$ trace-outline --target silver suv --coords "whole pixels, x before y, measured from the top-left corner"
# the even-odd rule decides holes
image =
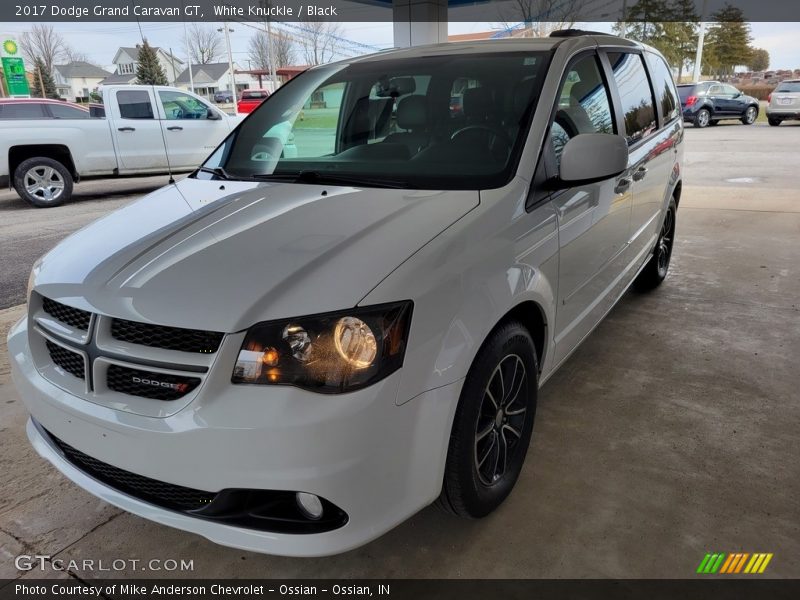
[[[769,103],[766,110],[768,121],[771,126],[779,126],[783,120],[795,120],[800,119],[800,79],[782,81],[769,96]]]

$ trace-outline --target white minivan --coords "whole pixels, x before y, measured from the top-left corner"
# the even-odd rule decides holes
[[[533,431],[538,390],[629,288],[654,289],[667,276],[681,191],[683,122],[671,72],[660,53],[618,37],[568,30],[546,38],[449,44],[386,52],[313,68],[284,85],[237,127],[192,176],[161,189],[73,234],[36,263],[30,276],[28,315],[11,329],[8,340],[14,380],[31,415],[27,433],[36,450],[76,484],[122,509],[230,546],[283,555],[310,556],[343,552],[376,538],[433,501],[463,517],[482,517],[498,507],[516,484]],[[283,149],[290,128],[294,146],[291,157]]]

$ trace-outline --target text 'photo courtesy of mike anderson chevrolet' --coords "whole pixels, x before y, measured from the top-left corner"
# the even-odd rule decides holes
[[[619,37],[568,30],[541,38],[443,44],[383,52],[314,67],[283,84],[238,125],[199,98],[164,88],[108,89],[106,128],[91,134],[91,119],[75,124],[76,131],[112,148],[126,144],[126,126],[166,136],[174,168],[189,165],[212,144],[215,148],[188,177],[111,213],[68,237],[34,264],[28,286],[28,311],[7,337],[13,378],[29,413],[27,433],[36,450],[74,483],[111,504],[160,523],[202,535],[220,544],[272,554],[306,556],[342,553],[380,536],[432,502],[464,518],[486,517],[512,493],[531,441],[538,390],[631,287],[654,289],[668,276],[682,186],[683,121],[679,95],[663,56],[645,45]],[[90,161],[77,149],[67,170],[54,158],[21,157],[21,194],[35,204],[69,191],[69,177]],[[171,124],[219,131],[194,144],[172,147]],[[142,141],[129,168],[161,169],[153,150]],[[304,108],[314,104],[340,107],[317,117],[325,126],[304,127]],[[21,138],[40,134],[21,123],[6,124]],[[196,111],[197,120],[169,120],[170,111]],[[51,169],[64,185],[43,182],[41,169]]]

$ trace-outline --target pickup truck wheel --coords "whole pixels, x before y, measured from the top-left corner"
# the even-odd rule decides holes
[[[522,469],[532,433],[538,386],[538,368],[535,348],[528,330],[519,322],[509,322],[496,329],[486,341],[472,364],[463,386],[451,433],[446,463],[443,487],[438,503],[441,508],[462,517],[480,518],[495,510],[511,492]]]
[[[73,188],[73,179],[67,168],[58,161],[44,157],[35,157],[23,161],[14,172],[14,186],[19,196],[35,207],[52,207],[57,206],[68,200],[71,196]]]
[[[652,255],[644,268],[634,282],[634,287],[639,291],[649,291],[660,285],[667,276],[670,263],[676,228],[676,204],[673,197],[670,202]]]
[[[746,125],[750,125],[754,123],[758,115],[758,110],[755,106],[751,106],[746,109],[744,114],[741,119],[741,122]]]

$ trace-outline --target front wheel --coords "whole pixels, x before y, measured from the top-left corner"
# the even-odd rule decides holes
[[[634,287],[640,291],[648,291],[660,285],[666,277],[669,269],[674,240],[676,225],[676,204],[673,197],[670,202],[652,255],[644,268],[634,282]]]
[[[746,125],[750,125],[754,123],[758,115],[758,109],[754,106],[749,106],[745,111],[741,119],[741,122]]]
[[[21,197],[35,207],[54,207],[60,205],[71,197],[73,186],[73,180],[70,172],[61,162],[45,157],[35,157],[24,160],[14,171],[14,188]]]
[[[704,128],[709,125],[710,119],[710,112],[704,108],[699,110],[695,116],[693,123],[694,127],[699,128]]]
[[[480,518],[492,512],[502,503],[512,490],[522,469],[532,433],[538,388],[538,366],[535,348],[528,330],[518,322],[509,322],[496,329],[483,345],[467,375],[456,412],[448,450],[443,487],[439,501],[442,507],[457,515],[470,518]]]

